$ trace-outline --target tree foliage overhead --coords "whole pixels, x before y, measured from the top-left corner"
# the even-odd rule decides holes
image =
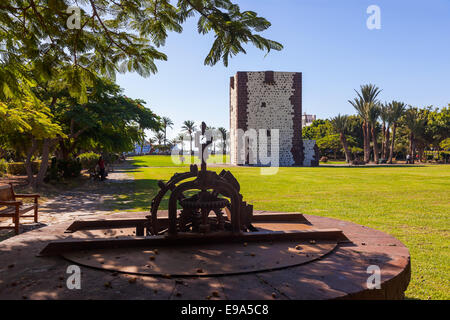
[[[1,0],[0,8],[0,101],[8,98],[30,86],[36,81],[57,80],[70,91],[72,96],[80,98],[82,103],[86,101],[85,91],[87,87],[91,86],[97,74],[114,78],[116,73],[135,72],[145,77],[157,71],[156,60],[167,60],[167,56],[158,49],[164,45],[170,31],[183,32],[182,24],[190,17],[198,16],[198,32],[202,34],[213,33],[215,38],[211,48],[204,61],[206,65],[214,65],[221,60],[227,66],[229,58],[241,52],[245,53],[244,44],[251,43],[263,51],[281,50],[283,45],[263,37],[259,33],[270,27],[270,22],[251,11],[241,11],[239,6],[228,0],[180,0],[178,2],[163,0]],[[73,12],[67,9],[75,6],[81,8],[80,28],[69,29],[67,22],[73,18]]]
[[[163,47],[170,32],[183,32],[182,24],[190,17],[198,17],[198,32],[202,34],[213,33],[215,38],[211,48],[204,61],[206,65],[214,65],[221,60],[227,66],[231,57],[241,52],[245,53],[244,45],[249,43],[264,51],[281,50],[281,44],[264,38],[259,34],[270,26],[270,22],[251,11],[243,11],[229,0],[1,0],[0,5],[0,100],[3,104],[0,112],[8,114],[11,121],[1,123],[2,127],[28,128],[26,123],[20,124],[17,106],[29,101],[34,109],[42,107],[42,112],[37,119],[48,122],[48,128],[59,128],[60,134],[41,134],[32,127],[27,141],[22,144],[26,150],[27,166],[40,147],[42,162],[35,184],[41,184],[47,169],[47,160],[55,148],[65,156],[78,146],[120,151],[128,149],[134,140],[144,141],[143,133],[145,128],[157,129],[156,116],[142,106],[142,102],[124,97],[108,84],[105,78],[114,79],[117,73],[135,72],[144,77],[157,72],[156,62],[167,60],[167,56],[158,48]],[[3,135],[0,139],[11,137]]]

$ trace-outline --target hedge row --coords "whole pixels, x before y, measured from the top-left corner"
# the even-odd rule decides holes
[[[15,162],[9,163],[5,161],[2,159],[4,161],[0,161],[0,170],[1,174],[7,173],[13,175],[26,175],[26,167],[24,162]],[[33,175],[37,173],[39,169],[41,161],[33,161],[32,163],[32,167]]]
[[[6,173],[13,175],[26,175],[26,167],[24,162],[8,162],[4,159],[0,159],[0,176],[2,176]],[[101,155],[91,152],[85,153],[79,155],[80,162],[83,169],[90,169],[95,168],[96,165],[100,156]],[[33,174],[37,174],[40,166],[41,161],[33,161],[32,166]],[[49,170],[51,166],[51,162],[49,162]]]

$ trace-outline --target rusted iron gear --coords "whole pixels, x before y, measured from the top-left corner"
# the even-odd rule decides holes
[[[229,205],[231,203],[226,199],[224,199],[220,198],[216,200],[207,201],[195,200],[188,198],[187,198],[180,201],[180,205],[184,208],[195,209],[210,209],[212,210],[217,209],[221,209]]]

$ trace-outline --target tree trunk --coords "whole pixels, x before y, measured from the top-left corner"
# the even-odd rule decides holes
[[[385,122],[383,122],[382,131],[382,145],[381,147],[382,159],[386,159],[385,147],[386,139],[386,126]]]
[[[377,143],[376,130],[376,126],[374,125],[372,126],[371,127],[373,143],[374,161],[376,163],[380,162],[379,161],[378,147]]]
[[[164,127],[164,146],[166,146],[166,140],[167,142],[166,135],[166,127]]]
[[[388,125],[386,129],[386,130],[384,146],[384,159],[387,159],[389,152],[389,146],[390,130]]]
[[[47,138],[43,140],[43,145],[42,149],[41,164],[38,173],[34,182],[33,189],[38,189],[43,183],[45,176],[47,172],[49,156],[51,144],[51,139]]]
[[[34,181],[34,177],[32,169],[32,157],[34,154],[37,148],[37,142],[33,137],[32,142],[32,144],[29,149],[27,153],[25,164],[27,176],[28,178],[28,183],[29,185],[33,185]]]
[[[67,146],[63,139],[60,139],[59,144],[60,154],[60,158],[64,160],[64,161],[68,161],[69,159],[72,148],[70,145],[70,141],[68,141],[69,146]]]
[[[388,163],[391,164],[392,164],[393,155],[395,142],[396,128],[397,124],[395,121],[393,124],[393,128],[392,141],[390,147],[390,151]]]
[[[366,140],[367,148],[366,146],[367,158],[367,162],[365,163],[369,163],[371,159],[370,155],[371,153],[370,147],[371,133],[371,128],[370,123],[367,122],[366,127]]]
[[[369,162],[370,148],[370,143],[367,141],[371,138],[370,137],[367,133],[368,133],[368,124],[365,120],[363,123],[363,130],[364,148],[364,162],[367,163]]]
[[[410,135],[410,151],[411,159],[411,163],[414,164],[415,158],[415,148],[414,139],[414,135],[412,132]]]
[[[344,134],[340,133],[340,139],[343,146],[345,152],[346,162],[349,163],[351,162],[351,155],[349,151],[347,142]]]

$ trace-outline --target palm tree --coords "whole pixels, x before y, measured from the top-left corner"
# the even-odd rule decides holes
[[[392,124],[392,139],[390,147],[390,151],[389,156],[388,163],[392,164],[393,155],[395,143],[396,131],[397,125],[399,120],[402,116],[404,113],[406,104],[402,102],[393,101],[389,104],[390,106],[390,120]]]
[[[156,133],[154,138],[155,138],[159,145],[161,145],[164,140],[165,136],[164,138],[164,133],[160,132],[158,132]]]
[[[368,104],[369,108],[368,113],[370,126],[371,130],[373,145],[374,158],[374,162],[377,163],[379,162],[379,156],[377,138],[377,134],[376,129],[377,125],[377,121],[380,115],[380,108],[378,104]]]
[[[173,139],[178,141],[176,142],[181,144],[181,154],[185,153],[184,152],[183,149],[184,151],[184,144],[185,134],[181,133],[179,133],[175,139]]]
[[[389,145],[390,132],[391,112],[391,105],[387,103],[385,103],[381,105],[380,110],[380,116],[382,123],[382,159],[386,160],[388,155]]]
[[[187,120],[183,122],[183,124],[182,129],[189,135],[190,143],[190,155],[192,155],[192,142],[193,138],[192,134],[195,132],[196,128],[194,121]]]
[[[358,96],[354,101],[349,101],[354,107],[357,111],[360,116],[363,120],[364,144],[364,161],[367,163],[370,159],[370,137],[371,133],[370,124],[370,111],[373,106],[378,103],[377,97],[381,91],[377,86],[370,84],[366,85],[360,85],[360,92],[355,90]]]
[[[351,162],[351,154],[349,150],[347,141],[345,135],[348,129],[348,126],[349,120],[347,115],[342,115],[338,114],[338,115],[330,120],[333,127],[335,131],[339,134],[341,143],[343,147],[345,152],[346,162],[349,163]]]
[[[222,144],[223,150],[223,155],[226,155],[226,150],[227,144],[226,146],[227,134],[227,130],[223,127],[219,127],[218,129],[221,135]]]
[[[172,128],[172,127],[174,124],[170,118],[166,117],[162,117],[161,122],[164,133],[164,145],[166,145],[167,139],[167,128]]]
[[[364,152],[364,163],[368,163],[370,159],[370,136],[368,133],[369,122],[368,119],[368,114],[366,105],[363,100],[359,98],[355,98],[353,101],[349,100],[348,102],[355,108],[357,112],[359,117],[363,120],[362,128],[363,134],[363,138],[364,144],[363,142]]]
[[[408,110],[405,111],[404,117],[405,125],[409,132],[409,136],[410,144],[409,146],[412,163],[414,164],[416,144],[416,140],[420,135],[426,125],[426,119],[421,118],[418,109],[410,106]]]

